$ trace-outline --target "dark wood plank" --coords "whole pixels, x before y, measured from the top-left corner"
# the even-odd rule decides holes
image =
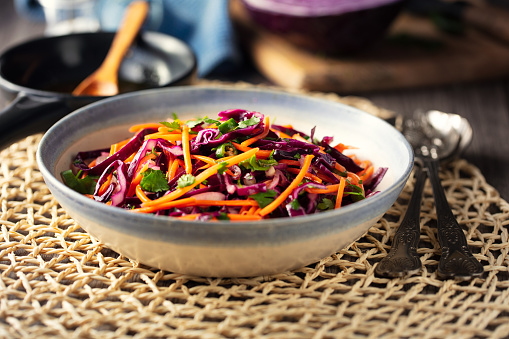
[[[396,91],[363,95],[371,99],[375,104],[408,116],[418,109],[426,110],[435,109],[459,114],[468,119],[472,126],[474,133],[473,142],[466,151],[463,157],[479,168],[489,184],[495,187],[504,199],[509,199],[509,146],[507,135],[509,124],[508,88],[507,81],[502,80],[483,83],[401,91]]]

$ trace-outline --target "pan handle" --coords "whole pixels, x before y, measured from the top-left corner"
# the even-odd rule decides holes
[[[61,118],[69,113],[70,109],[67,106],[64,99],[56,97],[48,97],[29,94],[23,92],[19,92],[14,100],[6,107],[0,111],[0,149],[4,149],[12,143],[23,138],[36,133],[44,132]]]

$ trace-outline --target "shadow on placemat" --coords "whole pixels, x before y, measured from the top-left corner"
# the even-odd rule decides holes
[[[416,275],[393,280],[375,277],[374,270],[377,264],[388,252],[395,231],[404,213],[412,191],[413,176],[408,182],[400,197],[387,214],[360,239],[319,262],[297,270],[276,275],[239,279],[217,279],[188,276],[143,266],[108,249],[81,229],[58,204],[48,190],[36,165],[35,154],[40,136],[30,136],[0,153],[1,224],[0,263],[0,336],[12,338],[73,337],[116,338],[133,336],[143,338],[249,338],[261,336],[283,338],[389,337],[394,338],[422,337],[503,338],[509,333],[508,229],[509,206],[485,180],[477,168],[463,160],[456,161],[442,171],[441,176],[449,201],[475,255],[485,267],[485,275],[470,282],[441,281],[435,273],[440,251],[437,243],[431,186],[426,187],[423,201],[421,242],[419,251],[424,269]]]

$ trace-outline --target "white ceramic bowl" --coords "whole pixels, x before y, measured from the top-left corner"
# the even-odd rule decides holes
[[[175,272],[202,276],[239,277],[274,274],[308,265],[341,249],[364,234],[394,203],[404,186],[413,166],[413,152],[404,137],[388,123],[367,113],[332,101],[268,90],[227,89],[204,87],[178,87],[169,89],[151,90],[129,93],[97,102],[75,111],[58,122],[44,135],[37,153],[39,167],[50,190],[65,210],[89,233],[117,252],[147,265]],[[385,166],[390,168],[379,187],[381,193],[357,203],[324,213],[301,217],[245,222],[202,222],[179,220],[160,216],[136,214],[99,203],[85,197],[65,186],[60,179],[60,172],[67,169],[77,152],[107,147],[112,143],[129,137],[128,126],[136,123],[161,121],[171,117],[174,111],[181,119],[202,116],[216,117],[217,113],[230,108],[239,108],[261,112],[279,124],[292,123],[295,128],[306,132],[316,125],[316,137],[334,135],[335,141],[357,146],[356,154],[372,160],[377,167]]]

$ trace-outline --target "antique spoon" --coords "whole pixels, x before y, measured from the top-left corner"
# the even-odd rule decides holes
[[[74,95],[109,96],[118,94],[118,70],[123,58],[141,27],[145,19],[148,12],[149,6],[146,1],[135,1],[128,6],[121,26],[118,30],[106,57],[100,67],[77,86],[72,93]]]
[[[436,203],[439,241],[443,251],[439,265],[438,274],[441,278],[450,278],[467,279],[482,274],[483,270],[482,265],[476,260],[468,249],[463,232],[456,221],[448,204],[442,187],[438,178],[438,162],[451,159],[457,156],[470,144],[472,137],[472,130],[467,120],[458,115],[445,113],[437,111],[428,111],[404,122],[403,132],[413,147],[417,157],[415,174],[416,180],[413,193],[405,216],[395,235],[390,252],[379,264],[376,269],[376,273],[381,276],[392,277],[397,277],[417,272],[422,266],[417,252],[420,230],[419,215],[423,189],[427,174],[422,169],[423,165],[429,174],[432,185]]]

